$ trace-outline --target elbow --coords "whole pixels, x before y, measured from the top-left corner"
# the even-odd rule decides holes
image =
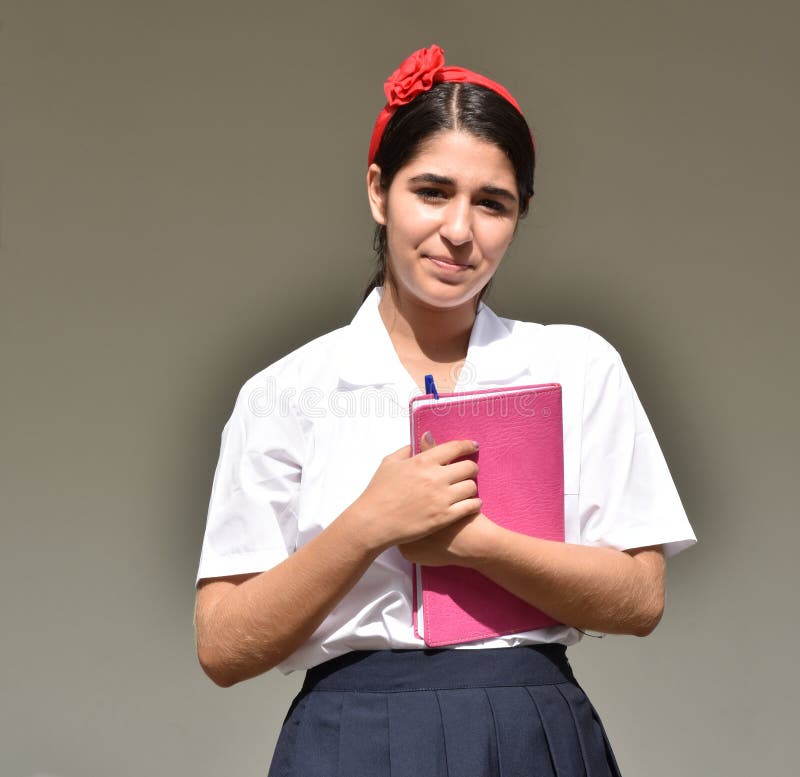
[[[221,688],[229,688],[236,684],[239,680],[231,676],[221,673],[210,671],[204,667],[205,674],[214,682],[214,684]]]
[[[655,629],[660,619],[658,618],[644,619],[644,618],[632,628],[632,636],[645,637],[650,635]]]
[[[270,669],[275,663],[263,661],[254,664],[245,660],[237,655],[226,651],[223,646],[212,642],[197,642],[197,655],[200,665],[207,677],[218,686],[222,688],[229,688],[242,681],[249,679]]]
[[[650,635],[658,625],[663,615],[664,607],[664,601],[663,594],[644,604],[637,613],[637,617],[632,625],[631,633],[635,636],[640,637],[645,637]]]
[[[197,651],[198,660],[203,671],[207,677],[219,687],[226,688],[233,686],[242,678],[236,677],[225,662],[221,660],[217,652],[204,647],[198,646]]]
[[[643,637],[650,635],[658,625],[663,615],[665,604],[666,589],[665,584],[665,566],[663,552],[660,548],[645,548],[641,554],[637,554],[634,558],[642,564],[643,577],[640,578],[640,585],[634,588],[638,593],[632,608],[635,614],[630,633],[636,636]]]
[[[245,674],[243,665],[219,621],[213,617],[217,608],[214,602],[208,602],[207,598],[202,600],[198,594],[194,623],[195,631],[195,644],[198,661],[205,675],[219,687],[229,688],[249,676]]]
[[[218,686],[222,688],[228,688],[265,672],[276,666],[280,662],[277,660],[269,660],[263,655],[257,662],[249,662],[231,655],[216,647],[205,645],[198,645],[197,654],[200,665],[207,677]]]

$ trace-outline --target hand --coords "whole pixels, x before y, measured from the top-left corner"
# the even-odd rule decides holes
[[[451,564],[462,566],[474,566],[476,562],[485,557],[491,545],[493,533],[498,527],[483,512],[478,512],[445,528],[414,541],[398,545],[398,549],[407,560],[417,564],[432,566],[439,566]]]
[[[355,521],[359,539],[374,548],[381,550],[395,545],[414,541],[445,528],[475,514],[480,510],[481,502],[476,497],[477,463],[465,458],[477,452],[477,444],[469,440],[455,440],[436,445],[429,434],[427,440],[423,439],[421,450],[416,456],[412,456],[410,446],[404,446],[384,458],[364,491],[348,510]]]

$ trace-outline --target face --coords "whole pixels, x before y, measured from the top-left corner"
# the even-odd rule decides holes
[[[427,307],[455,307],[469,303],[491,279],[514,236],[519,210],[518,192],[513,166],[502,150],[495,145],[460,131],[442,131],[428,139],[414,158],[398,171],[387,191],[380,189],[380,168],[372,164],[368,173],[368,191],[373,218],[387,229],[388,267],[400,295],[409,295]]]

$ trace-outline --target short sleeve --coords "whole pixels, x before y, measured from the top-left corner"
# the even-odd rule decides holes
[[[232,414],[223,428],[219,457],[213,481],[197,579],[264,571],[280,563],[293,551],[297,533],[297,509],[302,467],[303,440],[297,419],[288,403],[269,402],[268,393],[276,394],[270,378],[253,378],[240,389]]]
[[[599,335],[593,333],[588,349],[583,401],[580,469],[579,510],[582,544],[611,547],[621,550],[661,544],[668,558],[696,543],[696,539],[654,432],[618,352]]]

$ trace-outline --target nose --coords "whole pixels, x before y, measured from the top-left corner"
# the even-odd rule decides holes
[[[471,203],[466,199],[452,198],[442,213],[442,222],[440,228],[440,235],[453,245],[461,245],[473,240],[472,227],[472,214]]]

